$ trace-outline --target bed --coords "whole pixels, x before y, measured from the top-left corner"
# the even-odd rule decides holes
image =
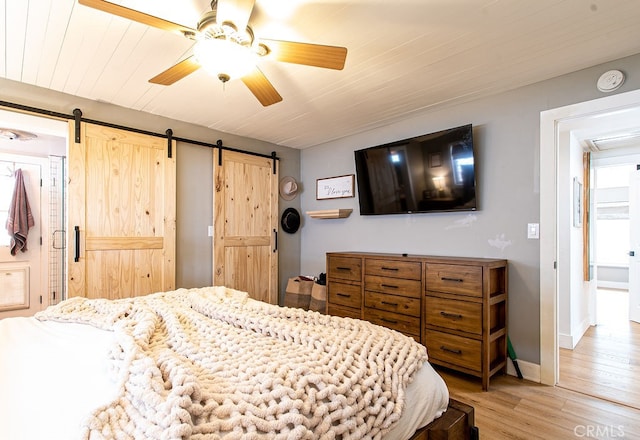
[[[272,438],[277,439],[361,439],[407,440],[411,438],[427,438],[423,426],[446,419],[442,416],[450,403],[446,384],[430,365],[423,346],[398,333],[361,321],[270,305],[250,299],[246,293],[223,287],[178,290],[116,301],[73,298],[29,318],[0,319],[0,438],[21,439],[232,439]]]

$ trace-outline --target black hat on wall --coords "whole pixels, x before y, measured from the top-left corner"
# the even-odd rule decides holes
[[[284,231],[291,234],[296,232],[299,228],[301,219],[300,220],[300,215],[295,208],[286,208],[282,215],[281,220],[281,226]]]

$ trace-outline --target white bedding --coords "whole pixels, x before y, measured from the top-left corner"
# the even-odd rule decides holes
[[[113,400],[117,395],[109,370],[108,353],[114,337],[113,332],[98,329],[88,325],[39,321],[33,318],[11,318],[0,321],[0,438],[16,440],[56,439],[65,440],[81,438],[81,422],[92,410]],[[403,440],[409,438],[414,431],[442,414],[448,403],[448,393],[444,382],[429,364],[425,363],[407,389],[405,408],[397,425],[382,438],[389,440]]]

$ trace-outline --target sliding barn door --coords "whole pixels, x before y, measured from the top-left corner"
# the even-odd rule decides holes
[[[277,280],[278,268],[277,236],[278,224],[278,173],[277,160],[224,150],[214,149],[214,202],[213,276],[215,285],[221,285],[248,292],[252,298],[274,304],[278,302]]]
[[[176,148],[172,146],[173,158],[168,158],[166,139],[85,123],[81,124],[81,143],[74,143],[74,121],[70,122],[68,173],[69,216],[68,221],[68,295],[92,298],[124,298],[175,289],[175,203],[176,197],[175,156]]]

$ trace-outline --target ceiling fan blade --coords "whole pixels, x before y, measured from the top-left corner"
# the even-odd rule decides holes
[[[150,26],[169,31],[182,34],[193,34],[197,31],[191,28],[175,23],[138,11],[103,0],[78,0],[79,4],[89,7],[134,21]]]
[[[255,0],[217,0],[217,4],[216,21],[220,24],[225,21],[234,23],[239,31],[243,32],[246,28],[253,9],[254,8]]]
[[[265,107],[282,101],[282,98],[263,73],[256,67],[252,72],[240,78],[243,82],[260,102]]]
[[[330,46],[306,43],[264,39],[260,40],[267,45],[272,52],[273,56],[276,60],[285,62],[339,70],[344,68],[347,52],[346,47]]]
[[[165,85],[170,85],[192,73],[202,66],[195,60],[193,56],[191,56],[183,60],[149,80],[150,83]]]

